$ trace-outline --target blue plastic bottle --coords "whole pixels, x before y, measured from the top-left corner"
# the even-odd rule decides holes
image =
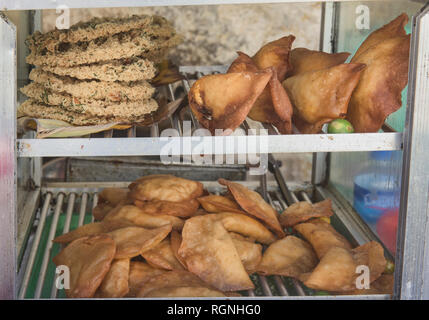
[[[369,225],[374,228],[376,223],[386,210],[398,208],[400,199],[401,170],[402,156],[402,152],[398,151],[394,152],[390,151],[380,151],[376,152],[371,152],[369,163],[363,168],[359,172],[354,179],[354,206],[356,210]]]

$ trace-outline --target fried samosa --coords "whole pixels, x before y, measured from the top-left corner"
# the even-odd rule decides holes
[[[242,52],[238,51],[237,53],[238,57],[234,60],[230,66],[227,71],[227,73],[252,72],[257,72],[260,70],[251,57],[250,57],[246,54]]]
[[[131,202],[127,197],[129,189],[115,188],[105,188],[98,194],[98,198],[97,205],[93,208],[92,213],[94,217],[95,221],[99,221],[103,220],[105,216],[119,204],[130,204]]]
[[[193,216],[199,208],[199,203],[196,199],[187,200],[178,202],[166,201],[142,201],[138,200],[134,201],[134,204],[141,209],[143,213],[154,215],[168,215],[185,218]]]
[[[164,269],[169,270],[183,270],[181,263],[177,260],[172,249],[170,239],[166,238],[152,249],[145,252],[141,254],[148,264],[155,267]]]
[[[126,296],[129,297],[135,297],[139,292],[146,282],[155,277],[163,273],[165,273],[168,271],[157,268],[151,266],[144,262],[136,261],[131,261],[130,265],[129,280],[129,291]]]
[[[260,262],[262,258],[262,245],[253,242],[248,240],[244,237],[242,237],[236,234],[234,235],[230,235],[232,240],[245,269],[250,274],[256,271],[256,269]]]
[[[59,254],[52,259],[56,266],[64,265],[68,267],[70,271],[70,288],[65,290],[67,297],[72,298],[89,298],[93,297],[97,289],[110,269],[111,263],[115,255],[116,247],[114,240],[109,236],[104,234],[90,237],[82,237],[70,243],[68,246],[61,250]]]
[[[203,195],[203,185],[199,182],[178,177],[171,175],[148,175],[137,180],[129,185],[130,192],[129,197],[134,200],[147,201],[163,201],[178,202],[191,200]]]
[[[284,227],[290,227],[295,225],[299,223],[307,221],[313,218],[328,217],[333,215],[331,200],[327,198],[326,200],[313,204],[303,201],[295,203],[290,206],[283,211],[279,218],[280,224]]]
[[[297,231],[311,244],[319,259],[323,258],[323,257],[331,248],[336,247],[344,248],[351,251],[352,247],[351,244],[328,223],[319,219],[316,219],[311,221],[299,224],[294,226],[295,230]]]
[[[389,23],[371,33],[365,40],[358,49],[355,54],[353,59],[358,59],[359,55],[366,51],[372,47],[388,39],[404,36],[406,35],[405,27],[409,20],[407,13],[403,13]]]
[[[277,74],[279,81],[283,81],[285,77],[287,72],[291,69],[290,61],[289,57],[292,45],[296,36],[290,35],[268,43],[261,48],[252,58],[258,68],[261,69],[272,67],[274,68]]]
[[[197,199],[203,208],[208,212],[230,212],[243,213],[243,212],[239,206],[235,201],[228,198],[224,196],[216,195],[207,195],[209,196],[201,197]]]
[[[352,253],[357,265],[364,265],[369,267],[370,273],[370,282],[372,282],[379,278],[384,271],[386,267],[387,261],[384,256],[384,249],[379,243],[375,241],[371,241],[352,250]]]
[[[247,237],[250,237],[261,243],[265,244],[269,244],[275,241],[276,237],[261,223],[255,219],[246,215],[242,214],[226,212],[207,215],[212,219],[221,221],[226,230],[230,232],[234,232]]]
[[[334,291],[345,291],[352,290],[355,286],[356,269],[357,265],[350,251],[344,248],[338,247],[332,247],[323,257],[314,270],[310,273],[301,274],[300,279],[307,287],[318,290]]]
[[[189,271],[195,274],[207,283],[220,291],[232,291],[253,289],[254,286],[247,273],[240,259],[239,255],[231,238],[221,222],[212,219],[206,215],[193,217],[186,221],[182,233],[182,242],[178,253],[185,262]]]
[[[165,238],[166,238],[171,231],[171,225],[167,225],[162,227],[154,229],[147,229],[139,227],[129,227],[118,229],[107,234],[113,238],[114,242],[115,240],[116,248],[115,259],[133,258],[153,248],[161,242]]]
[[[194,83],[189,92],[188,97],[190,107],[197,120],[215,136],[215,129],[222,129],[225,134],[230,133],[236,129],[245,119],[256,100],[267,85],[272,75],[272,70],[266,68],[265,70],[256,72],[244,72],[210,75],[202,77]]]
[[[310,245],[304,241],[294,236],[288,236],[271,244],[264,252],[261,263],[257,268],[258,272],[264,275],[279,275],[297,278],[302,274],[312,271],[318,262],[317,257]]]
[[[128,293],[129,289],[129,277],[130,263],[130,259],[119,259],[112,262],[110,269],[104,278],[100,286],[95,293],[95,297],[100,298],[117,298],[124,297]]]
[[[261,220],[271,229],[275,232],[278,237],[284,237],[285,234],[278,220],[278,215],[277,211],[273,208],[256,192],[249,189],[238,183],[233,182],[223,179],[219,179],[218,182],[223,185],[226,186],[242,209],[249,214]]]
[[[346,118],[349,102],[353,92],[359,81],[361,73],[365,67],[365,64],[357,63],[342,64],[329,68],[321,70],[299,74],[293,77],[288,78],[282,83],[286,90],[294,106],[293,121],[295,125],[301,133],[307,134],[320,132],[324,124],[338,118]]]
[[[182,241],[182,237],[180,233],[174,230],[173,229],[170,236],[171,248],[175,257],[181,264],[184,268],[185,269],[187,269],[185,261],[182,258],[178,253]]]
[[[145,283],[137,295],[137,297],[224,297],[225,295],[221,292],[212,288],[207,284],[205,283],[195,275],[187,271],[180,271],[176,270],[174,271],[169,271],[156,276]]]
[[[358,85],[352,95],[347,115],[347,119],[351,122],[356,132],[366,133],[367,132],[376,132],[381,129],[384,122],[389,115],[399,109],[402,105],[401,94],[408,82],[408,73],[410,42],[410,35],[406,35],[389,39],[378,43],[353,58],[351,62],[358,63],[363,63],[368,66],[363,72]]]
[[[290,60],[292,67],[286,76],[290,77],[307,72],[310,72],[329,68],[344,63],[351,54],[347,52],[337,53],[326,53],[321,51],[317,51],[311,50],[304,48],[296,48],[291,51],[290,56]]]
[[[181,230],[183,226],[184,222],[179,218],[174,216],[168,215],[164,215],[156,214],[158,215],[147,214],[139,208],[130,204],[125,206],[119,206],[113,210],[103,219],[103,223],[119,223],[143,227],[146,228],[156,228],[167,225],[172,225],[173,229],[177,230]]]

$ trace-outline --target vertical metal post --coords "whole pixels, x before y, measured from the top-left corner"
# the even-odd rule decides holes
[[[0,136],[0,252],[1,256],[0,261],[0,299],[14,299],[16,295],[16,220],[16,152],[15,148],[16,142],[16,112],[17,90],[17,75],[16,56],[17,52],[16,33],[16,28],[8,19],[4,14],[0,12],[0,130],[2,134]]]
[[[404,299],[429,299],[429,167],[428,163],[429,153],[429,30],[429,6],[427,5],[420,13],[413,18],[413,30],[411,42],[407,118],[404,134],[404,144],[401,199],[397,240],[395,283],[394,297]]]
[[[336,48],[337,17],[338,3],[323,3],[321,13],[322,17],[321,22],[320,38],[320,42],[319,49],[325,52],[335,52]],[[318,185],[322,184],[327,181],[328,175],[329,153],[324,153],[321,152],[317,153],[313,153],[312,166],[312,185]]]

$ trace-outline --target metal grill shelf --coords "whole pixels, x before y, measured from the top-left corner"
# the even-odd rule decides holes
[[[57,290],[55,284],[55,266],[51,259],[58,253],[61,248],[59,244],[53,244],[51,240],[56,236],[74,229],[82,225],[93,221],[91,212],[92,208],[96,205],[99,191],[106,187],[126,187],[128,183],[119,182],[102,184],[90,183],[54,183],[45,185],[41,191],[43,200],[37,214],[33,228],[33,232],[27,244],[19,274],[20,287],[19,298],[65,298],[65,293],[61,290]],[[241,293],[245,297],[268,297],[272,299],[294,299],[333,298],[333,296],[314,296],[315,291],[306,287],[297,280],[279,276],[264,276],[253,274],[251,278],[255,285],[255,290],[251,290]],[[281,189],[274,183],[267,183],[264,175],[260,182],[256,181],[240,182],[248,187],[261,193],[270,204],[280,212],[293,202],[302,201],[311,201],[311,197],[306,191],[300,190],[289,191],[288,187]],[[335,298],[346,299],[389,299],[391,295],[363,295],[359,296],[335,296]],[[343,234],[353,243],[360,244],[370,240],[372,236],[362,235],[351,239],[350,234],[355,234],[357,230],[350,230],[352,232]],[[356,229],[355,226],[346,221],[348,226],[344,226],[341,214],[334,216],[332,222],[339,231],[343,228]],[[226,190],[216,182],[203,182],[208,191],[218,194]],[[333,197],[333,207],[336,212],[340,211],[341,204]],[[316,198],[324,197],[324,191],[319,189]],[[287,192],[286,198],[282,195]]]
[[[201,146],[209,146],[204,148],[204,154],[288,153],[321,152],[342,152],[363,151],[402,150],[403,138],[402,133],[395,132],[388,126],[384,124],[382,133],[350,134],[303,134],[281,135],[274,126],[257,122],[247,118],[240,127],[233,135],[225,136],[197,136],[194,130],[202,128],[187,106],[178,110],[169,118],[147,128],[133,127],[127,130],[111,130],[85,138],[37,139],[18,139],[18,157],[52,157],[75,156],[154,156],[162,154],[167,150],[169,155],[184,155],[201,154]],[[226,71],[226,66],[195,66],[190,67],[181,67],[180,71],[186,79],[164,87],[165,93],[171,101],[177,99],[189,90],[195,80],[207,74],[222,73]],[[160,137],[163,129],[174,129],[178,136],[172,137]],[[175,149],[167,146],[180,146]]]

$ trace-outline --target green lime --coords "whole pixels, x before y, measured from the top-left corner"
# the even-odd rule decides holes
[[[348,121],[344,119],[336,119],[331,122],[328,127],[328,132],[329,134],[342,133],[353,133],[354,131],[354,129],[351,123]]]
[[[395,266],[393,262],[389,260],[388,259],[386,265],[385,270],[384,272],[388,274],[393,274],[394,272]]]

